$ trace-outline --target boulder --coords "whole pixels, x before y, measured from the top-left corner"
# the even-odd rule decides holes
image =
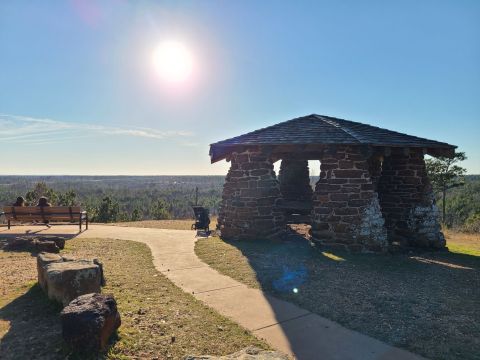
[[[94,260],[93,258],[93,263],[97,265],[98,265],[99,269],[100,269],[101,279],[101,286],[105,286],[106,285],[106,281],[104,276],[103,265],[103,264],[99,259],[95,258]]]
[[[37,257],[37,262],[38,282],[40,286],[47,294],[50,299],[55,300],[61,303],[65,306],[71,301],[81,295],[92,293],[99,293],[101,290],[101,285],[105,283],[102,265],[98,260],[79,260],[67,256],[63,257],[56,254],[42,252]]]
[[[26,251],[49,252],[58,253],[60,249],[63,249],[65,245],[66,239],[65,237],[57,236],[32,236],[28,235],[21,237],[16,237],[8,240],[7,244],[8,248],[15,249],[23,249]]]
[[[88,260],[72,260],[74,261],[53,262],[46,266],[45,277],[47,294],[50,299],[60,302],[65,306],[71,301],[81,295],[92,293],[97,293],[101,292],[102,274],[99,266],[92,261]]]
[[[289,357],[277,351],[271,351],[263,350],[252,346],[244,349],[238,352],[229,355],[223,356],[211,356],[207,355],[199,356],[188,356],[184,357],[184,360],[288,360]]]
[[[50,241],[54,242],[59,249],[64,249],[66,239],[65,237],[57,236],[49,236],[51,235],[47,236],[37,237],[37,241]]]
[[[41,240],[37,239],[33,241],[36,250],[42,252],[59,253],[60,249],[54,241],[46,240]]]
[[[109,295],[92,293],[80,296],[72,301],[62,310],[61,315],[62,332],[64,340],[73,350],[84,352],[95,352],[103,350],[107,347],[109,339],[114,332],[120,327],[121,323],[120,315],[117,310],[117,305],[113,296]]]
[[[46,291],[45,272],[47,265],[54,262],[62,262],[63,258],[59,255],[53,253],[43,252],[37,255],[37,269],[38,283],[43,290]]]

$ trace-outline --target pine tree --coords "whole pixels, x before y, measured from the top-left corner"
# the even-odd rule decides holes
[[[435,191],[442,193],[442,221],[445,225],[446,213],[446,192],[450,189],[464,185],[464,176],[466,169],[455,164],[463,161],[467,158],[464,152],[455,152],[454,156],[450,158],[448,157],[440,157],[428,159],[426,161],[426,166],[429,177]]]

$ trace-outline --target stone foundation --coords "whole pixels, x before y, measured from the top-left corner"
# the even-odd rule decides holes
[[[277,206],[277,202],[281,200],[280,186],[275,174],[272,161],[262,152],[246,151],[241,153],[233,153],[231,157],[231,167],[226,177],[218,219],[218,227],[221,231],[222,237],[228,239],[256,239],[274,236],[283,230],[284,222],[284,216]]]
[[[426,171],[423,153],[420,149],[411,150],[393,149],[389,156],[385,156],[382,166],[382,175],[379,181],[378,190],[380,198],[380,204],[385,218],[389,241],[402,246],[441,248],[445,247],[445,240],[440,228],[439,213],[434,201],[432,190]]]
[[[313,198],[314,203],[312,233],[313,240],[323,245],[331,247],[348,249],[354,251],[385,251],[388,245],[384,222],[373,182],[368,170],[370,166],[368,149],[362,149],[358,147],[347,147],[346,146],[327,149],[321,159],[321,169],[320,178],[317,183]]]

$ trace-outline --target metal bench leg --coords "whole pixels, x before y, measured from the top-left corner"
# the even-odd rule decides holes
[[[8,220],[8,229],[12,228],[11,227],[11,222],[12,221]]]
[[[88,217],[88,213],[86,216],[86,221],[85,226],[86,224],[86,230],[88,230],[89,221]]]
[[[82,229],[82,219],[80,216],[79,225],[79,230],[81,233]]]

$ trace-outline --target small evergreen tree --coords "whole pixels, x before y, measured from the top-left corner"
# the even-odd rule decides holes
[[[98,208],[96,216],[94,220],[97,222],[109,223],[112,222],[117,222],[119,218],[120,211],[118,202],[114,201],[107,195],[102,201],[102,202]]]
[[[28,191],[25,197],[26,200],[29,205],[34,206],[37,204],[40,197],[46,197],[50,203],[57,204],[58,196],[55,191],[47,186],[45,182],[37,182],[32,191]]]
[[[152,216],[155,220],[159,220],[170,219],[171,215],[168,209],[168,206],[164,200],[159,199],[153,206],[151,210],[151,214]]]
[[[132,212],[131,217],[131,221],[138,221],[142,220],[142,215],[141,211],[137,208],[135,208]]]
[[[464,152],[455,152],[454,156],[450,158],[446,157],[431,158],[426,160],[426,168],[431,182],[435,191],[442,193],[442,221],[445,225],[446,213],[446,192],[450,189],[464,185],[464,176],[466,169],[456,164],[466,159],[466,156]]]
[[[64,193],[60,193],[58,194],[58,198],[57,205],[62,206],[72,206],[76,205],[76,194],[73,190],[69,190]]]

